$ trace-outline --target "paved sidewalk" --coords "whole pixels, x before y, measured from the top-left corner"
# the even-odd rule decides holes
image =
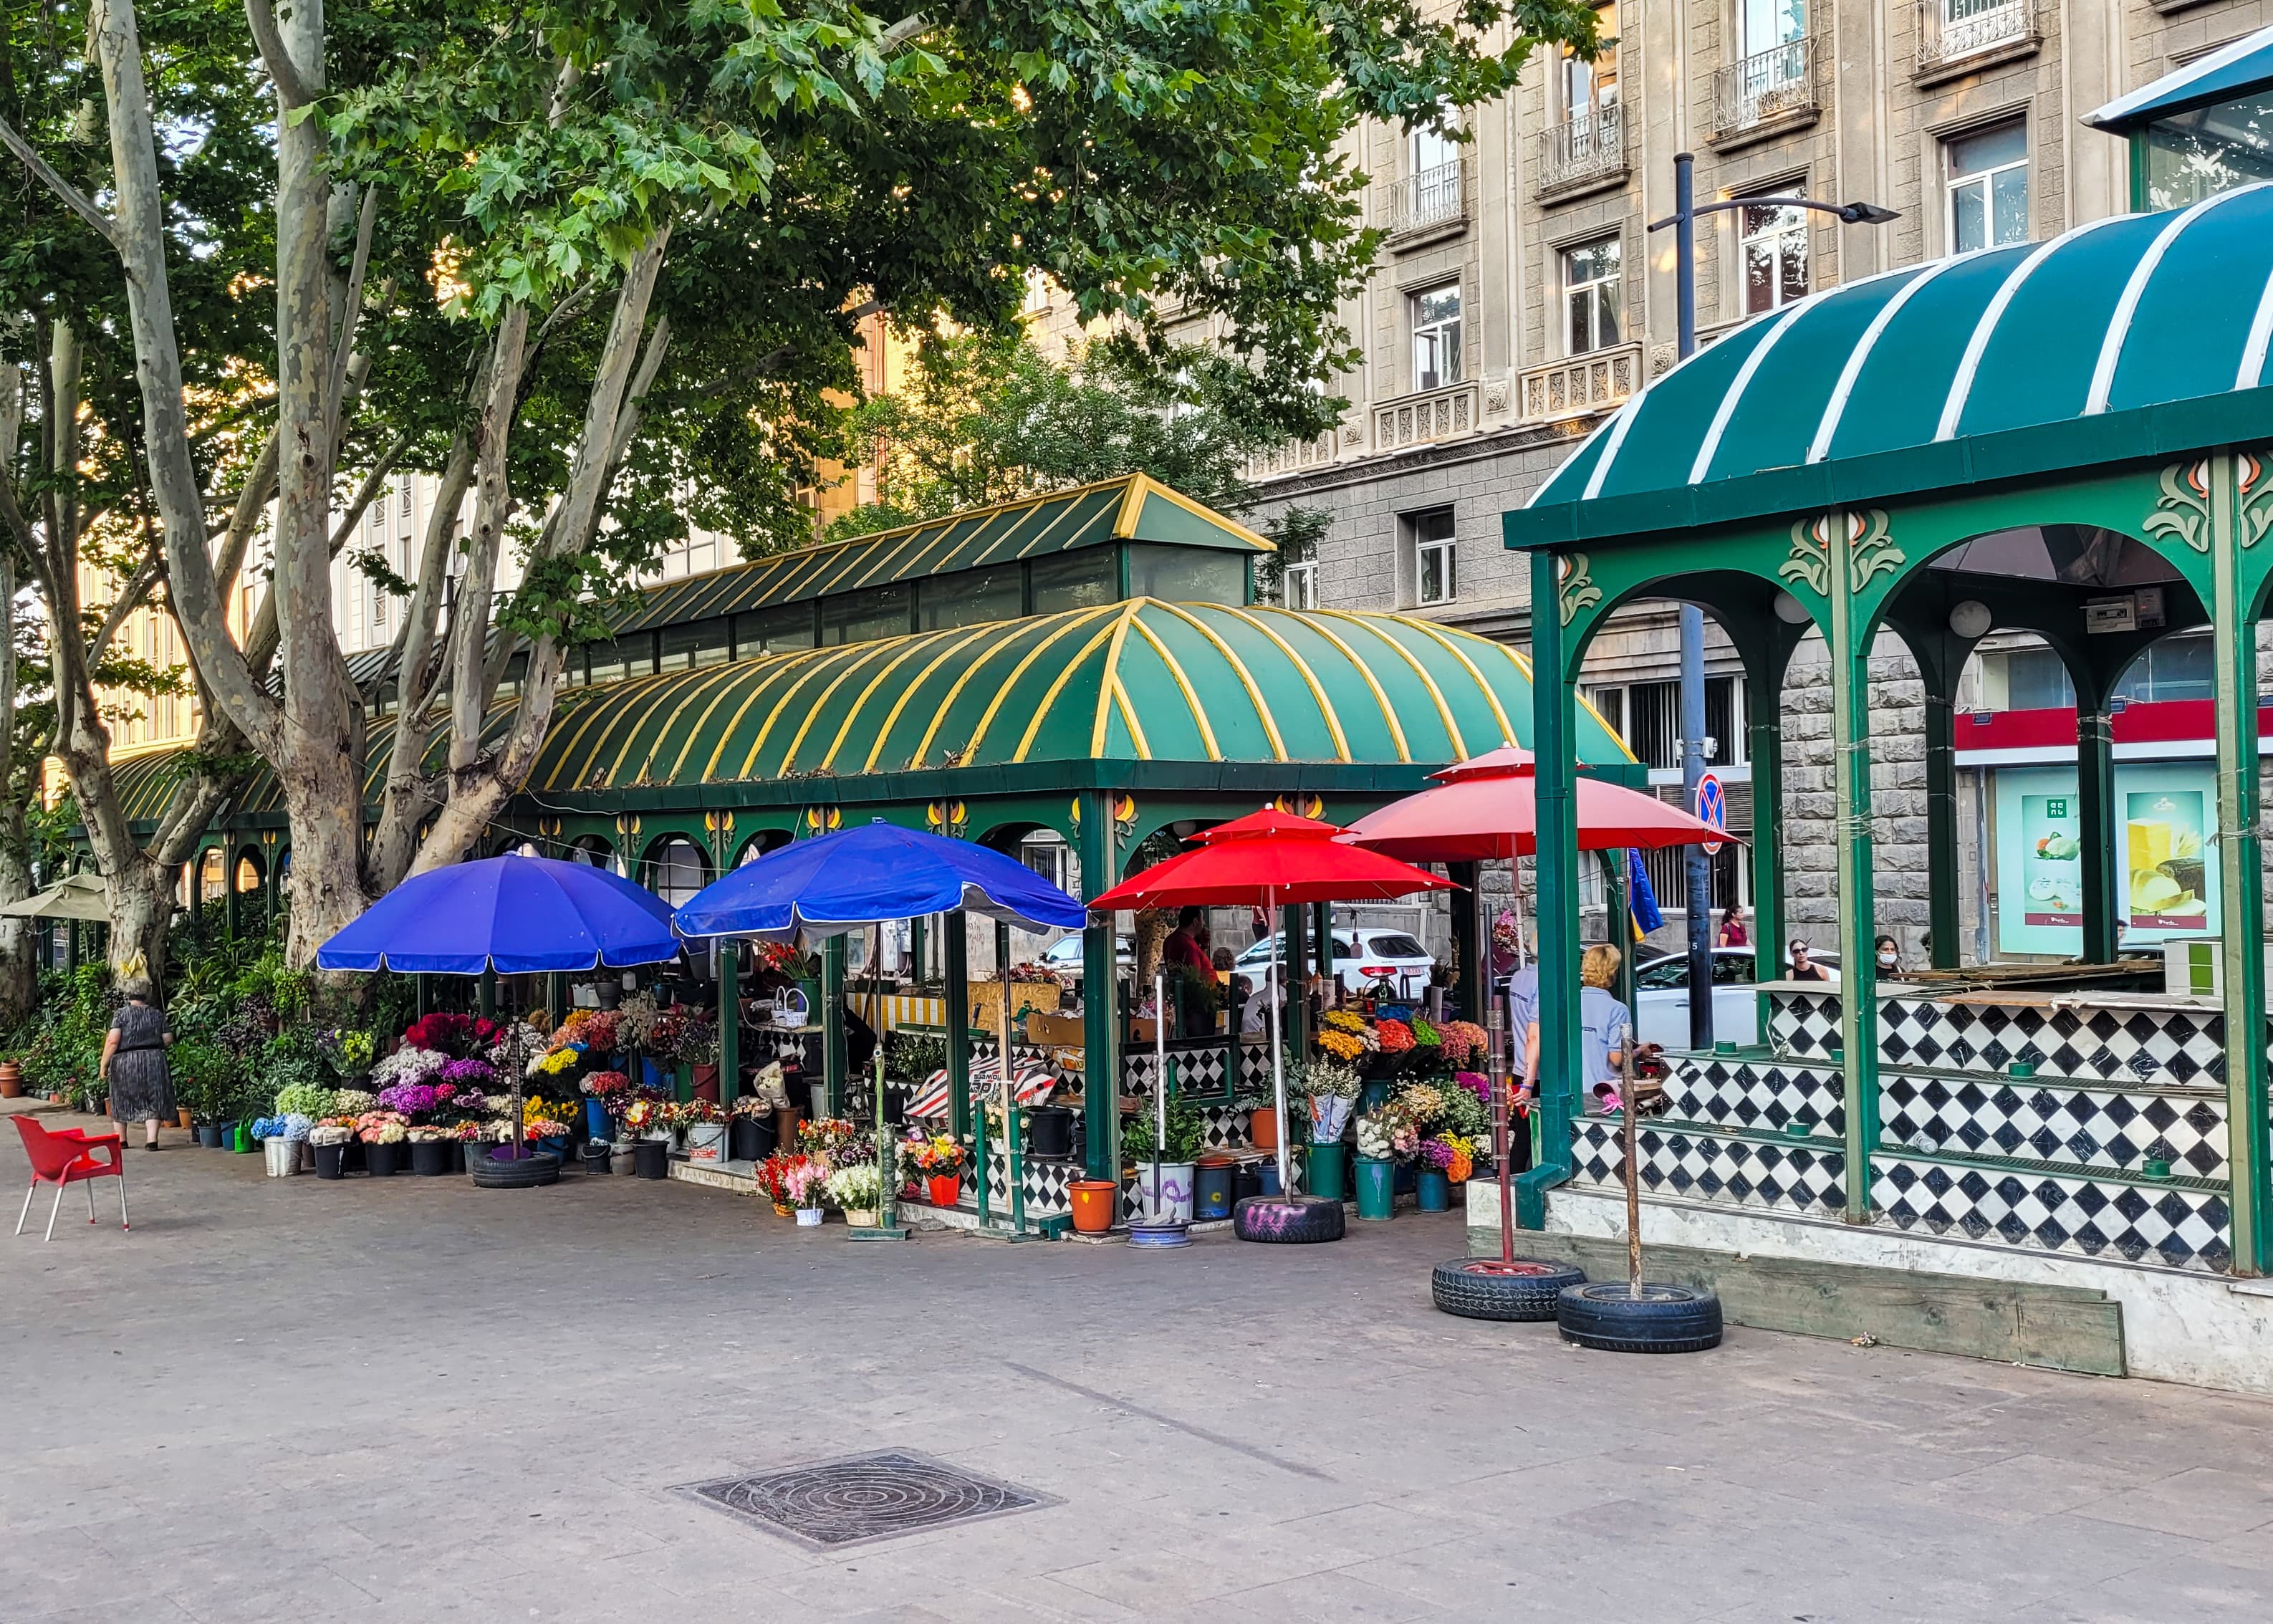
[[[1570,1351],[1548,1327],[1492,1327],[1433,1312],[1427,1266],[1462,1248],[1458,1214],[1364,1226],[1339,1246],[1281,1250],[1213,1238],[1176,1253],[925,1236],[897,1246],[852,1246],[839,1226],[803,1233],[750,1202],[687,1186],[596,1177],[536,1192],[475,1192],[463,1179],[266,1180],[259,1159],[188,1147],[129,1154],[134,1232],[66,1220],[49,1246],[29,1232],[0,1252],[0,1360],[14,1383],[0,1440],[0,1620],[1220,1620],[1971,1621],[2264,1620],[2273,1615],[2273,1403],[2139,1382],[2108,1381],[1737,1330],[1717,1353],[1655,1360]],[[689,1501],[673,1485],[896,1446],[1044,1492],[1061,1503],[993,1521],[820,1555]]]

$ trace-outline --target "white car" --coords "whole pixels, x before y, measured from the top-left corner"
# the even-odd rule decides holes
[[[1354,930],[1338,929],[1333,932],[1335,972],[1346,993],[1357,994],[1378,982],[1388,981],[1399,997],[1410,1001],[1421,999],[1429,984],[1434,965],[1422,945],[1409,934],[1399,929],[1359,928]],[[1259,984],[1279,944],[1276,932],[1249,947],[1235,959],[1235,972]],[[1295,971],[1290,965],[1286,972],[1291,979]]]
[[[1685,952],[1654,957],[1636,968],[1637,1026],[1641,1041],[1658,1043],[1669,1049],[1686,1050],[1691,1045],[1688,962]],[[1749,1045],[1759,1041],[1754,951],[1750,947],[1716,947],[1713,951],[1714,1040]],[[1835,985],[1837,956],[1810,955]]]
[[[1078,981],[1084,976],[1084,935],[1076,931],[1051,945],[1041,956],[1040,966],[1054,974]],[[1121,935],[1116,940],[1118,968],[1124,974],[1133,973],[1134,962],[1133,939]]]

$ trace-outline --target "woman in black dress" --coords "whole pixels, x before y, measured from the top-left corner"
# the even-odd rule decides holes
[[[103,1049],[101,1073],[108,1083],[111,1118],[122,1125],[138,1119],[145,1124],[145,1149],[157,1149],[161,1124],[175,1120],[177,1111],[164,1048],[174,1040],[165,1015],[150,1003],[151,988],[146,980],[125,984],[127,1002],[115,1015]]]

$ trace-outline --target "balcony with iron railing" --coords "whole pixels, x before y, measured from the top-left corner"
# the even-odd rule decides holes
[[[2043,0],[1916,0],[1918,32],[1913,72],[1915,82],[1928,85],[1976,71],[2032,53],[2042,45],[2044,32],[2040,10]]]
[[[1614,103],[1574,115],[1561,124],[1541,132],[1538,137],[1538,195],[1543,199],[1567,197],[1624,180],[1630,170],[1625,130],[1620,107]]]
[[[1813,36],[1802,36],[1722,67],[1714,75],[1714,143],[1723,149],[1812,121],[1819,114],[1819,56]]]
[[[1637,342],[1604,347],[1524,369],[1518,379],[1520,415],[1528,422],[1543,422],[1606,410],[1625,401],[1635,390],[1641,365],[1641,346]]]
[[[1466,210],[1461,163],[1457,160],[1407,177],[1395,184],[1391,204],[1389,229],[1392,241],[1454,228],[1465,222]]]

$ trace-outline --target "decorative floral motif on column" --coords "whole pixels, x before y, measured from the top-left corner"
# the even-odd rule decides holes
[[[960,801],[929,802],[926,809],[926,823],[933,832],[952,838],[964,838],[968,822],[967,804]]]
[[[2240,545],[2245,550],[2253,546],[2273,528],[2273,469],[2269,469],[2266,461],[2256,453],[2237,453],[2236,463]]]
[[[1134,796],[1126,792],[1118,792],[1114,794],[1112,808],[1115,836],[1125,839],[1135,827],[1139,813]],[[1070,803],[1070,821],[1077,828],[1082,820],[1080,798],[1076,797]]]
[[[1591,579],[1589,560],[1586,553],[1573,553],[1557,556],[1558,592],[1561,623],[1567,627],[1578,613],[1601,601],[1603,595],[1601,590]]]
[[[2163,493],[2142,526],[2149,535],[2178,540],[2197,553],[2208,553],[2210,510],[2209,460],[2188,464],[2174,464],[2163,469],[2158,481]]]
[[[1906,561],[1904,553],[1891,538],[1889,518],[1884,510],[1874,508],[1845,514],[1850,590],[1858,590],[1879,573],[1896,571]],[[1790,530],[1791,545],[1786,560],[1777,568],[1777,575],[1793,586],[1804,584],[1821,598],[1829,596],[1830,557],[1828,548],[1828,526],[1833,515],[1819,515],[1796,522]]]

